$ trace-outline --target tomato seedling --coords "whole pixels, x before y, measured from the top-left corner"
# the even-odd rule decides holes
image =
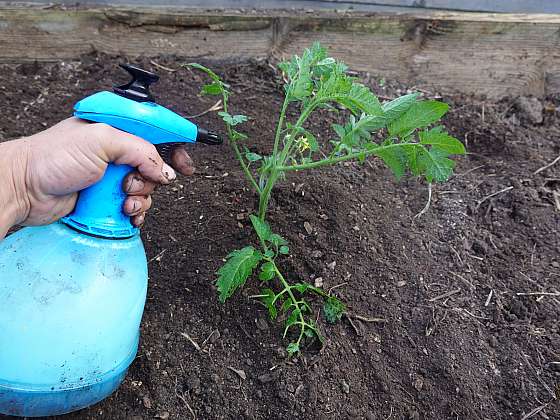
[[[454,162],[448,156],[464,154],[465,150],[461,142],[448,134],[442,126],[435,125],[448,110],[448,104],[438,101],[421,99],[419,94],[412,93],[382,104],[370,89],[348,74],[348,67],[342,62],[328,56],[326,49],[317,43],[278,66],[285,78],[283,103],[274,135],[272,153],[266,157],[250,151],[243,143],[248,136],[237,128],[248,120],[247,115],[231,114],[228,105],[230,86],[211,70],[199,64],[188,65],[206,73],[212,81],[202,87],[202,95],[222,95],[223,111],[219,113],[225,123],[229,141],[246,177],[259,199],[258,214],[249,216],[260,243],[259,248],[248,246],[230,253],[225,264],[218,271],[217,285],[220,301],[225,302],[258,268],[258,277],[264,286],[259,296],[274,320],[281,311],[286,315],[284,338],[292,329],[296,332],[286,349],[292,355],[299,352],[306,337],[323,340],[305,296],[311,293],[324,300],[323,312],[328,322],[337,322],[346,310],[345,306],[339,299],[308,283],[288,281],[279,268],[279,260],[290,252],[287,241],[272,231],[266,219],[269,202],[275,184],[284,178],[286,173],[312,169],[352,160],[363,162],[370,157],[381,158],[399,180],[407,171],[416,176],[424,177],[428,183],[446,181],[452,173]],[[319,144],[314,134],[306,128],[306,121],[317,109],[327,109],[335,113],[343,113],[346,119],[345,124],[332,124],[334,138],[327,144]],[[298,117],[288,122],[287,111],[289,107],[298,109]]]

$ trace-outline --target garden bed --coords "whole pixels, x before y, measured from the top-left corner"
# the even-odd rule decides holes
[[[427,202],[427,184],[410,179],[397,184],[382,163],[342,164],[334,168],[292,175],[276,190],[269,215],[272,227],[290,241],[293,255],[280,263],[292,278],[321,283],[345,301],[351,314],[367,318],[382,318],[387,322],[368,322],[355,318],[330,326],[320,317],[318,322],[328,338],[323,350],[312,347],[295,359],[287,358],[280,323],[269,321],[266,310],[250,296],[259,291],[253,282],[222,306],[212,281],[227,252],[255,240],[247,218],[257,205],[229,147],[188,146],[198,169],[194,177],[180,179],[172,186],[158,190],[143,233],[150,269],[150,286],[139,353],[122,388],[108,400],[67,418],[169,419],[329,419],[354,418],[379,419],[492,419],[521,418],[540,407],[534,418],[555,418],[560,410],[557,399],[560,392],[560,256],[560,203],[560,164],[534,174],[560,154],[559,97],[541,99],[543,121],[534,120],[513,97],[496,103],[468,97],[443,97],[452,107],[444,121],[450,133],[464,141],[470,154],[459,159],[456,174],[447,184],[434,186],[430,210],[415,218]],[[106,89],[123,76],[117,67],[118,57],[86,55],[80,61],[52,64],[1,65],[0,101],[5,106],[0,141],[32,134],[70,115],[73,103],[94,91]],[[267,61],[212,65],[232,86],[231,110],[251,116],[244,128],[254,142],[248,144],[255,152],[267,152],[281,100],[281,78]],[[200,114],[211,107],[217,99],[197,96],[203,76],[186,69],[170,72],[186,60],[162,58],[136,62],[163,76],[153,90],[159,102],[184,115]],[[386,80],[381,88],[369,75],[366,79],[384,100],[404,93],[408,88]],[[308,122],[320,141],[326,141],[331,117],[326,111]],[[192,120],[214,130],[223,131],[221,120],[212,111]]]

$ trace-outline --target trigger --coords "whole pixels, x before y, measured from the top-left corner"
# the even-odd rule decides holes
[[[185,143],[179,142],[171,142],[169,143],[164,143],[156,144],[155,146],[158,152],[164,161],[166,163],[170,165],[171,165],[171,156],[174,149],[178,147],[183,147]]]

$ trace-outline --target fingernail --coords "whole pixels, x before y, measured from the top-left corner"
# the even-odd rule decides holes
[[[170,182],[176,179],[176,174],[174,170],[170,166],[165,163],[164,162],[162,169],[162,174],[166,181],[169,182]]]
[[[132,202],[132,209],[131,213],[133,214],[139,210],[141,206],[141,204],[139,200],[133,199]]]
[[[138,215],[135,220],[137,227],[141,227],[144,224],[145,220],[145,215],[143,212],[142,214]]]
[[[128,193],[132,193],[141,191],[144,187],[144,185],[145,185],[143,180],[137,177],[132,177],[129,182],[128,185],[127,191]]]

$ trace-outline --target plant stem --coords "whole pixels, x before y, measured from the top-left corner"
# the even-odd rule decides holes
[[[283,166],[279,166],[277,169],[281,171],[295,171],[315,168],[335,164],[341,162],[369,156],[373,155],[382,151],[398,147],[402,147],[406,144],[399,143],[383,146],[379,146],[374,149],[365,151],[357,152],[334,158],[324,159],[308,163],[295,165]],[[414,143],[409,143],[405,146],[414,146],[421,147],[421,145]]]
[[[305,330],[306,323],[301,310],[300,311],[299,302],[295,297],[291,289],[290,285],[285,279],[282,274],[279,270],[274,261],[271,261],[274,267],[274,270],[283,287],[287,292],[294,305],[296,306],[296,310],[299,310],[299,318],[301,327],[300,334],[296,343],[298,346],[303,337]]]
[[[287,109],[289,102],[289,98],[291,94],[291,89],[289,89],[285,95],[284,101],[282,106],[278,123],[276,129],[274,147],[272,157],[277,155],[280,138],[281,133],[284,122]]]
[[[256,181],[250,171],[244,160],[242,155],[237,145],[235,140],[233,140],[234,136],[230,125],[226,124],[229,142],[233,149],[236,156],[242,167],[244,174],[251,184],[253,188],[257,193],[257,194],[261,194],[261,191]],[[222,94],[223,98],[223,106],[224,112],[228,112],[228,102],[227,93],[223,92]]]

